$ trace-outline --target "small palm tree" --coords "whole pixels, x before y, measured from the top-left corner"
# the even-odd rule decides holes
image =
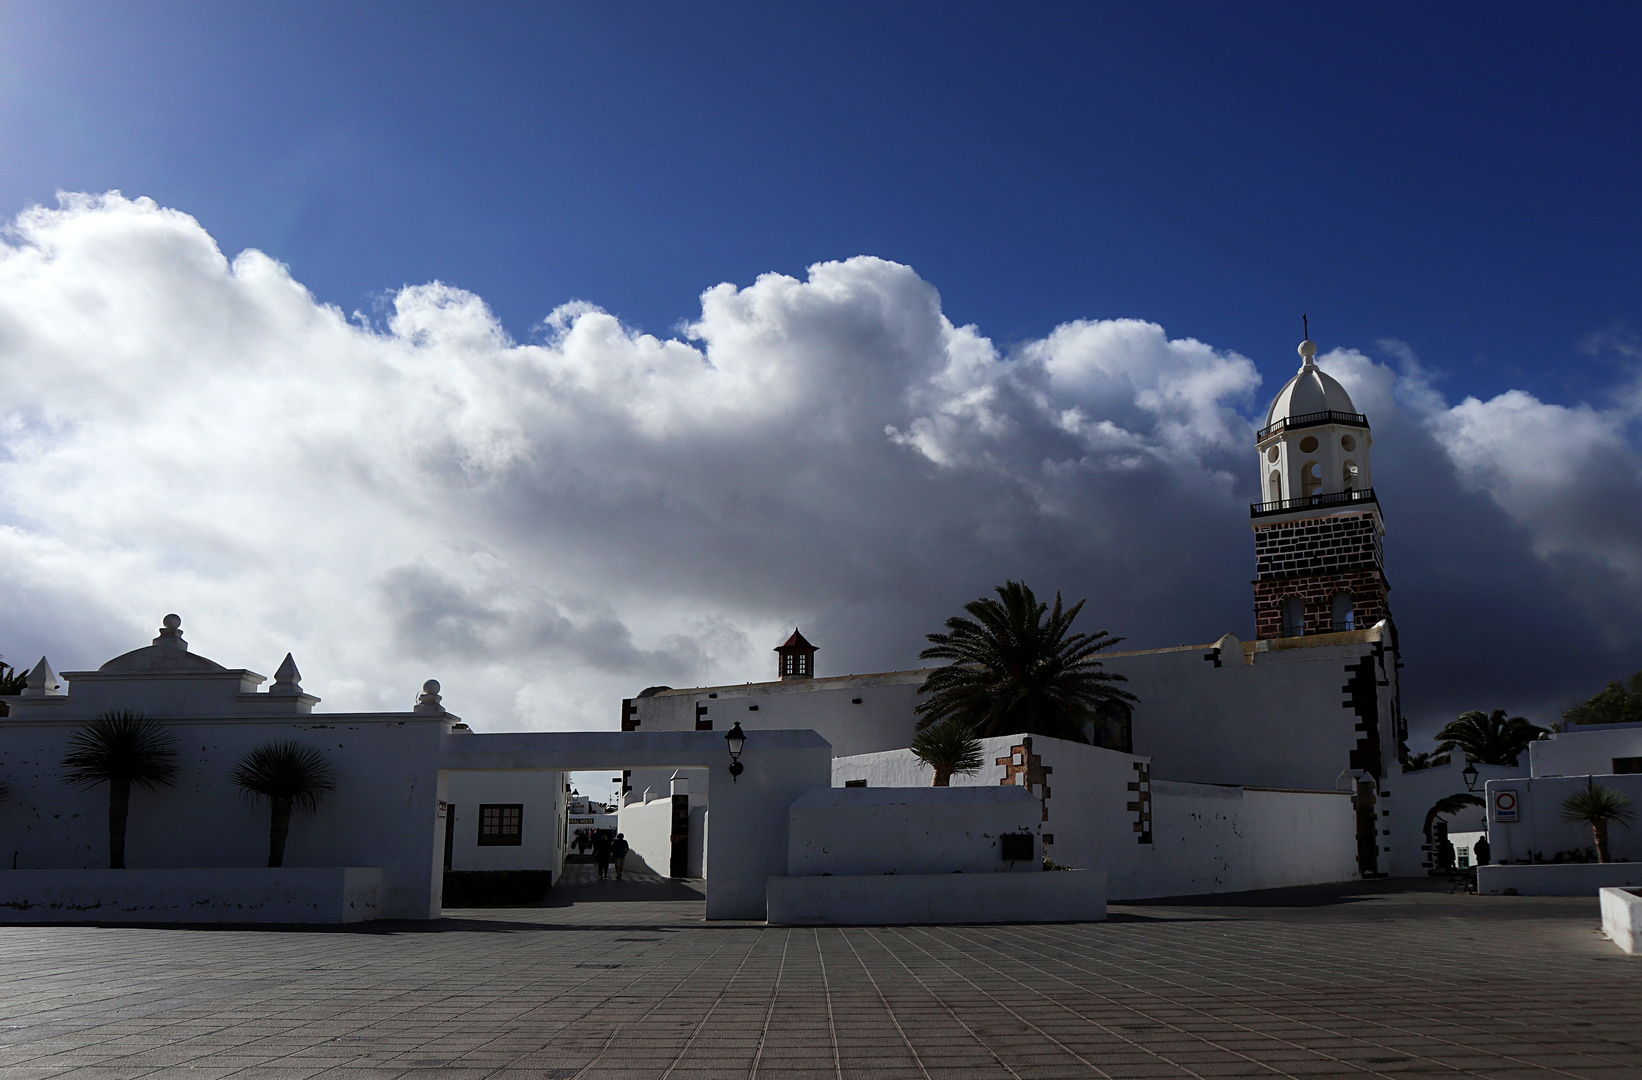
[[[949,719],[928,726],[916,735],[911,745],[913,755],[934,769],[933,786],[949,786],[952,774],[969,774],[978,771],[984,763],[980,741],[966,725],[956,719]]]
[[[923,659],[947,659],[954,662],[931,672],[918,691],[931,695],[915,709],[921,716],[920,729],[951,719],[962,721],[979,738],[1026,732],[1087,743],[1086,722],[1091,712],[1115,702],[1136,702],[1137,697],[1113,685],[1124,680],[1122,675],[1105,671],[1093,655],[1122,641],[1103,630],[1090,634],[1070,632],[1084,600],[1064,610],[1057,591],[1052,611],[1022,582],[1010,581],[995,590],[1000,599],[981,598],[964,606],[971,618],[955,617],[946,620],[947,633],[926,635],[933,646],[920,653]]]
[[[109,844],[111,869],[125,869],[125,843],[132,784],[151,789],[174,784],[177,773],[175,740],[160,723],[143,713],[121,709],[102,714],[75,733],[68,741],[68,752],[62,760],[65,782],[83,790],[105,782],[109,784]]]
[[[1599,863],[1611,862],[1608,844],[1608,827],[1611,822],[1630,824],[1635,817],[1630,808],[1631,800],[1619,792],[1601,785],[1593,784],[1565,799],[1562,805],[1562,820],[1569,823],[1587,823],[1592,828]]]
[[[309,810],[316,810],[321,794],[335,790],[334,772],[322,753],[317,749],[292,740],[270,742],[252,749],[238,763],[232,775],[233,782],[244,790],[251,798],[266,797],[272,803],[268,867],[275,868],[282,866],[293,807]]]
[[[1497,709],[1489,713],[1473,710],[1463,713],[1437,733],[1438,751],[1443,752],[1460,749],[1471,762],[1517,767],[1520,754],[1547,729],[1534,724],[1522,717],[1508,717],[1505,710]]]

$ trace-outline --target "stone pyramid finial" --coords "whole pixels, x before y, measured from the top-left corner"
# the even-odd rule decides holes
[[[426,681],[412,712],[419,714],[442,714],[446,712],[441,703],[440,685],[437,680],[430,679]]]
[[[268,692],[273,695],[290,696],[302,695],[303,691],[300,682],[301,677],[292,655],[289,651],[275,673],[275,680]]]
[[[46,657],[43,656],[27,676],[21,697],[33,697],[64,696],[59,681]]]

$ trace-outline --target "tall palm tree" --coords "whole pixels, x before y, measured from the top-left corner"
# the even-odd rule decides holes
[[[266,797],[272,803],[268,867],[275,868],[282,866],[292,809],[316,810],[321,794],[335,790],[334,772],[320,750],[292,740],[270,742],[250,750],[238,763],[232,775],[233,782],[253,798]]]
[[[1409,753],[1402,767],[1404,771],[1416,771],[1443,766],[1449,764],[1451,759],[1448,754],[1434,754],[1430,752],[1420,752],[1418,753]]]
[[[949,719],[927,726],[914,737],[910,748],[913,755],[935,769],[932,786],[949,786],[953,773],[966,774],[977,772],[984,763],[981,744],[968,726],[955,719]]]
[[[68,740],[68,752],[62,761],[64,781],[83,790],[105,782],[109,784],[109,844],[111,869],[125,869],[125,844],[132,784],[151,789],[174,784],[177,773],[175,739],[160,723],[143,713],[123,709],[104,713],[86,724]]]
[[[1438,751],[1462,750],[1469,762],[1517,767],[1520,754],[1547,729],[1534,724],[1522,717],[1508,717],[1505,710],[1497,709],[1489,713],[1473,710],[1463,713],[1437,733]]]
[[[1619,792],[1601,785],[1592,784],[1565,799],[1562,805],[1562,821],[1570,823],[1587,823],[1592,828],[1598,861],[1604,863],[1611,861],[1608,843],[1608,827],[1611,822],[1630,823],[1635,819],[1630,807],[1631,800]]]
[[[946,620],[947,633],[926,635],[933,646],[920,652],[921,659],[948,659],[954,662],[931,672],[918,691],[931,695],[917,707],[920,729],[951,719],[962,721],[979,738],[1026,732],[1087,743],[1086,722],[1090,713],[1112,702],[1136,702],[1138,698],[1114,685],[1125,680],[1122,675],[1105,671],[1093,655],[1122,641],[1103,630],[1090,634],[1070,632],[1084,600],[1064,610],[1058,591],[1052,608],[1037,600],[1025,583],[1010,581],[996,589],[999,599],[981,598],[964,606],[971,618],[956,616]]]

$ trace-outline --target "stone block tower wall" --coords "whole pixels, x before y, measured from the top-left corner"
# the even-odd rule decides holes
[[[1383,569],[1383,553],[1377,515],[1370,511],[1291,520],[1255,528],[1257,567],[1255,586],[1256,638],[1270,639],[1284,636],[1283,607],[1289,597],[1298,596],[1304,605],[1304,635],[1337,632],[1347,627],[1333,625],[1333,597],[1344,592],[1352,597],[1354,626],[1362,629],[1390,616],[1388,588]]]

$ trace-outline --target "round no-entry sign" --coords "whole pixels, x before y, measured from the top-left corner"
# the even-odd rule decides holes
[[[1517,791],[1508,789],[1495,791],[1493,797],[1494,820],[1504,822],[1511,822],[1518,820],[1518,809],[1519,803]]]

